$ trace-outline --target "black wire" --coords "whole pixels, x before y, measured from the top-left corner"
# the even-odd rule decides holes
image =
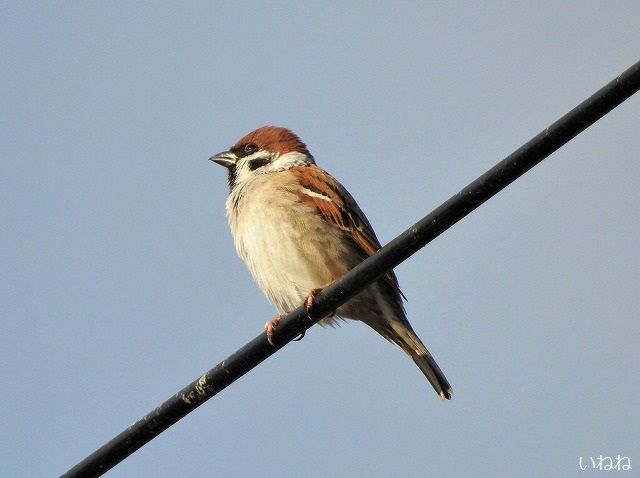
[[[388,270],[396,266],[530,169],[640,89],[640,61],[622,74],[441,205],[421,220],[319,294],[314,301],[314,313],[320,317],[336,309]],[[63,477],[89,477],[101,475],[263,361],[314,324],[304,308],[300,307],[286,316],[278,326],[276,347],[269,344],[264,333],[258,336],[104,445],[65,473]]]

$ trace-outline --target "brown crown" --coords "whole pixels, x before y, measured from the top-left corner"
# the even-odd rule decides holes
[[[290,130],[282,127],[270,126],[263,126],[249,133],[242,138],[233,146],[232,150],[239,149],[250,143],[255,143],[259,149],[263,149],[282,154],[293,152],[298,152],[306,155],[311,156],[305,144],[301,141],[297,135]]]

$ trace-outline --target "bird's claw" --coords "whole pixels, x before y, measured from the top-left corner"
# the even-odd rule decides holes
[[[274,341],[275,330],[281,321],[284,316],[281,314],[266,322],[264,326],[269,344],[275,347],[277,346]]]
[[[277,346],[274,340],[275,331],[280,322],[284,318],[285,314],[281,314],[266,322],[264,328],[266,332],[268,343],[274,347],[278,347]],[[304,330],[300,335],[292,341],[300,341],[306,335]]]
[[[314,320],[312,316],[314,312],[313,310],[314,304],[315,299],[318,295],[324,288],[315,288],[310,291],[306,298],[304,303],[307,313],[308,318],[312,321]]]
[[[269,344],[275,347],[277,346],[274,341],[275,330],[285,315],[286,314],[281,314],[266,322],[264,326]],[[313,318],[314,310],[313,312],[315,298],[324,288],[315,288],[310,291],[305,300],[304,304],[309,320],[313,322]],[[304,330],[300,335],[292,341],[299,341],[306,335]]]

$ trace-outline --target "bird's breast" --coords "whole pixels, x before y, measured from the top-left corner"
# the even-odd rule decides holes
[[[348,269],[345,259],[348,246],[343,232],[325,221],[312,207],[300,201],[295,190],[295,185],[284,182],[277,187],[257,182],[238,192],[241,196],[231,194],[226,203],[233,237],[238,254],[245,262],[261,289],[280,311],[286,312],[300,306],[311,289],[324,286],[344,274]]]

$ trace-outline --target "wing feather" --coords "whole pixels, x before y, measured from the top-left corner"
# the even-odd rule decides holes
[[[363,260],[377,252],[381,246],[368,220],[348,191],[334,178],[314,164],[293,167],[289,171],[296,176],[300,185],[298,193],[300,200],[315,208],[318,214],[324,217],[329,223],[343,231],[352,241],[358,253]],[[399,289],[397,279],[394,273],[391,271],[385,275],[384,280],[395,290],[404,297]]]

